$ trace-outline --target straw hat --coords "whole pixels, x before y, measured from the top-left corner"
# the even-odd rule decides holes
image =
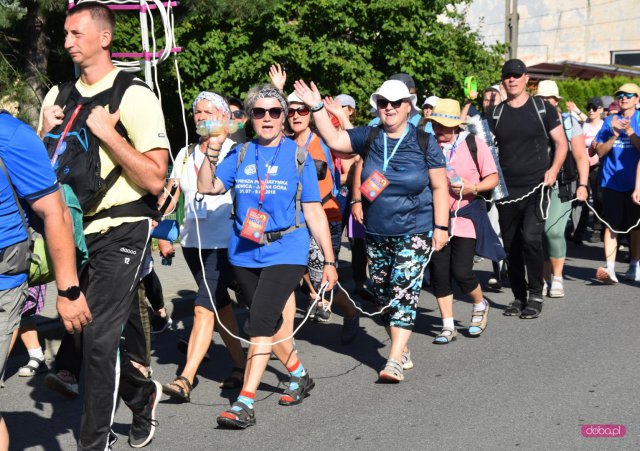
[[[429,118],[429,119],[447,127],[457,127],[463,122],[461,119],[461,110],[459,102],[457,100],[449,99],[444,99],[440,98],[437,102]]]

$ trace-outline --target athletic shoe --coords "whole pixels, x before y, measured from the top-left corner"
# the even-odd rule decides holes
[[[488,279],[487,286],[488,289],[494,291],[501,291],[502,287],[502,285],[498,279],[494,276],[493,276]]]
[[[640,282],[640,266],[632,265],[630,264],[628,269],[623,276],[624,280],[631,281]]]
[[[129,445],[134,448],[141,448],[150,443],[153,438],[158,423],[155,416],[155,412],[162,395],[162,387],[160,383],[156,381],[152,381],[154,388],[148,399],[147,404],[138,411],[133,412],[133,418],[129,434]]]
[[[561,277],[553,277],[549,289],[548,296],[552,298],[559,298],[564,297],[565,294],[563,286],[563,281]]]
[[[319,305],[316,309],[315,314],[315,321],[318,322],[329,322],[331,317],[331,313],[332,313],[330,309],[326,309]]]
[[[70,372],[66,370],[61,370],[55,373],[51,373],[46,376],[44,380],[45,385],[50,389],[58,392],[68,397],[77,397],[79,394],[78,383],[74,375]]]
[[[619,282],[616,275],[615,272],[611,271],[604,267],[598,267],[596,274],[596,279],[606,285],[612,285]]]
[[[164,332],[168,329],[170,329],[173,323],[172,319],[168,315],[162,318],[160,315],[152,314],[151,321],[151,334],[158,334]]]

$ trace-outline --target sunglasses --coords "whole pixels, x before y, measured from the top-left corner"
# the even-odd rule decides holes
[[[625,99],[623,98],[630,99],[637,95],[633,93],[621,92],[616,95],[616,98],[619,100]]]
[[[400,108],[404,100],[405,99],[401,99],[394,101],[390,101],[386,99],[382,98],[378,98],[377,101],[377,105],[379,109],[386,109],[389,104],[391,104],[391,107],[395,109]]]
[[[269,116],[273,119],[277,119],[281,117],[283,110],[282,108],[274,107],[267,110],[264,108],[257,107],[252,109],[251,114],[254,119],[263,119],[268,110]]]
[[[233,112],[232,111],[232,116],[237,119],[242,119],[247,116],[244,110],[237,110]]]
[[[300,116],[306,116],[308,115],[310,111],[307,107],[302,107],[304,108],[289,108],[287,116],[289,118],[293,118],[296,112]]]
[[[511,78],[518,79],[520,79],[525,74],[519,73],[521,74],[516,74],[510,73],[512,74],[507,74],[502,76],[502,80],[507,80]]]
[[[591,111],[596,112],[599,108],[598,106],[592,105],[587,105],[587,111]]]

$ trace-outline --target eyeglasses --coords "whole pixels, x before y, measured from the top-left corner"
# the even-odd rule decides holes
[[[252,109],[251,114],[254,119],[263,119],[268,110],[269,115],[272,119],[276,119],[280,118],[283,112],[283,108],[274,107],[267,110],[264,108],[257,107]]]
[[[384,98],[378,98],[377,101],[377,105],[379,109],[386,109],[389,104],[391,104],[391,107],[395,109],[400,108],[404,100],[405,99],[402,99],[394,101],[390,101]]]
[[[293,118],[296,112],[300,116],[306,116],[308,115],[310,111],[307,107],[302,107],[304,108],[289,108],[287,116],[289,117],[287,118]]]
[[[591,111],[596,112],[600,107],[593,105],[587,105],[587,111]]]
[[[619,100],[625,99],[623,98],[630,99],[637,95],[633,93],[621,92],[616,95],[616,98]]]
[[[519,73],[521,74],[516,74],[512,73],[510,74],[502,75],[502,81],[507,80],[511,78],[518,79],[520,79],[525,74]]]
[[[237,119],[242,119],[247,116],[244,110],[237,110],[232,112],[232,116]]]

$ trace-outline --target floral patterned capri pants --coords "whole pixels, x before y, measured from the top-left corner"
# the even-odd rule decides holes
[[[417,304],[420,294],[424,269],[427,263],[431,246],[431,238],[425,233],[401,236],[386,236],[366,235],[367,251],[369,262],[369,269],[376,301],[381,308],[387,305],[393,299],[389,307],[381,316],[384,326],[388,326],[411,330],[415,323]]]

